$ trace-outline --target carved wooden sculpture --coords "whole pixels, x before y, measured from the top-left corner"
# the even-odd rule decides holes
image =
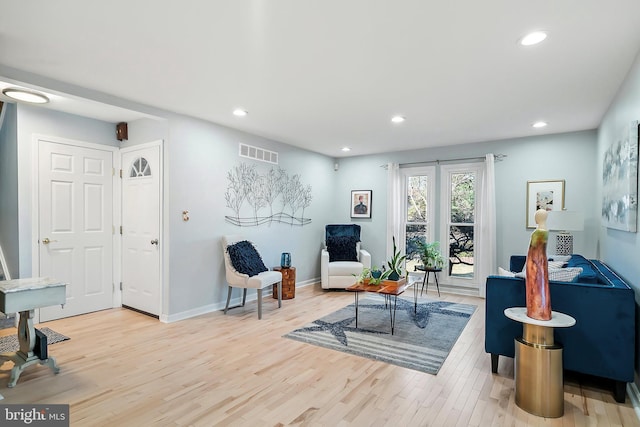
[[[526,262],[526,313],[528,317],[539,320],[550,320],[552,311],[551,306],[549,285],[548,278],[548,263],[546,253],[546,246],[548,238],[548,231],[546,227],[547,212],[541,208],[535,215],[535,219],[537,226],[536,230],[532,233]]]

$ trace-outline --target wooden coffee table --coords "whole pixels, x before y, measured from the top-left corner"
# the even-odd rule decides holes
[[[385,299],[385,306],[388,302],[390,312],[391,330],[391,334],[394,335],[395,320],[396,316],[397,298],[400,295],[408,288],[414,286],[417,282],[408,283],[405,277],[397,281],[385,280],[384,279],[380,285],[370,285],[367,279],[361,283],[357,283],[345,289],[354,293],[355,298],[356,328],[358,327],[358,306],[359,294],[363,292],[370,292],[384,295]],[[414,288],[414,312],[417,312],[417,293]],[[393,304],[390,303],[393,296]]]

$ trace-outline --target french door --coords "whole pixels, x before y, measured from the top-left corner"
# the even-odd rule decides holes
[[[401,168],[402,189],[399,203],[402,209],[401,219],[403,222],[399,238],[407,256],[406,267],[407,272],[413,272],[415,265],[421,264],[420,255],[420,243],[432,243],[438,240],[441,253],[445,262],[440,277],[440,282],[462,288],[478,289],[478,279],[475,250],[479,237],[477,220],[480,206],[476,199],[483,166],[482,162],[481,163],[457,164]]]
[[[436,170],[434,166],[421,167],[401,169],[403,201],[403,217],[404,225],[402,229],[405,234],[398,239],[404,240],[404,244],[400,243],[399,247],[404,247],[407,255],[406,268],[408,272],[414,271],[415,266],[421,264],[418,253],[421,243],[428,243],[434,241],[436,220],[435,197],[435,184]]]
[[[478,289],[478,282],[476,250],[479,246],[478,220],[480,205],[477,201],[477,196],[480,192],[478,187],[483,167],[483,163],[474,163],[470,164],[461,164],[443,165],[440,170],[441,184],[441,205],[440,238],[442,242],[446,242],[445,253],[447,282],[463,287]]]

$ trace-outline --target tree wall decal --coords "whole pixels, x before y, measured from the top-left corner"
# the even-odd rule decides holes
[[[273,167],[263,175],[258,172],[255,165],[241,164],[232,168],[227,174],[228,185],[225,194],[226,206],[232,210],[235,214],[225,216],[226,221],[238,226],[256,226],[277,222],[301,226],[311,223],[311,219],[304,217],[304,211],[311,205],[312,197],[312,190],[310,185],[304,186],[298,173],[290,177],[285,170],[279,167]],[[250,207],[252,216],[241,217],[242,208],[245,203]],[[274,207],[280,207],[280,212],[274,212]],[[301,217],[294,216],[301,209]]]

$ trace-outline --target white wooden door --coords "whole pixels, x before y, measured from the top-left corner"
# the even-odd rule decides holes
[[[160,249],[163,243],[160,239],[160,192],[161,174],[160,145],[156,143],[139,148],[121,149],[122,180],[122,304],[158,316],[161,309]]]
[[[113,303],[113,152],[42,140],[38,143],[38,176],[39,270],[40,276],[46,276],[67,282],[67,300],[63,310],[59,305],[40,309],[40,322],[111,308]]]

